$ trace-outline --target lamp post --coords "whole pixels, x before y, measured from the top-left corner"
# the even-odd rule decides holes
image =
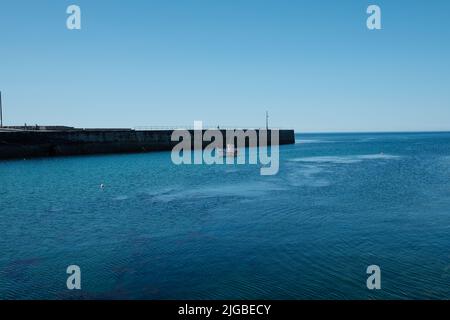
[[[269,126],[268,122],[269,120],[269,115],[267,110],[266,112],[266,130],[268,130]]]

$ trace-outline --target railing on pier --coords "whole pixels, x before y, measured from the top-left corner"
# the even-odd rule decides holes
[[[194,130],[194,126],[190,125],[189,126],[183,125],[178,126],[140,126],[134,127],[134,130],[141,131],[148,131],[169,130]],[[203,125],[202,128],[204,130],[264,130],[267,128],[258,126],[244,126],[246,127],[238,126],[213,126]],[[269,127],[269,130],[280,130],[285,129],[280,127]]]

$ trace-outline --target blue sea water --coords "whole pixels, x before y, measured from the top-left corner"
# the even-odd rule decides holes
[[[366,134],[296,134],[296,144],[280,147],[280,172],[274,176],[261,176],[259,167],[254,165],[173,165],[169,152],[138,154],[51,158],[0,162],[0,299],[358,299],[450,299],[450,133],[396,133]],[[81,268],[82,290],[68,291],[66,268],[73,263]],[[368,290],[366,268],[374,264],[381,268],[381,290]]]

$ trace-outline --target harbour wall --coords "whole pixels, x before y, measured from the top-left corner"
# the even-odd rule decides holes
[[[171,137],[174,130],[143,130],[121,129],[72,129],[65,130],[10,130],[0,131],[0,159],[6,159],[40,157],[80,155],[119,153],[132,153],[171,150],[180,141],[172,141]],[[279,130],[279,145],[295,143],[294,130]],[[224,148],[227,142],[226,137],[233,136],[234,130],[207,130],[211,131],[220,131],[224,138]],[[251,147],[258,146],[263,144],[259,139],[259,130],[255,130],[258,137],[256,145],[250,143],[250,139],[245,139],[245,147]],[[271,145],[271,129],[262,131],[268,138],[267,144]],[[192,137],[192,145],[194,145],[194,130],[188,130]],[[203,148],[212,142],[202,142]]]

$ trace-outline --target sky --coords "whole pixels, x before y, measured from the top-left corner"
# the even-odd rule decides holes
[[[128,0],[0,0],[0,89],[3,93],[4,125],[40,124],[86,127],[192,126],[195,120],[203,121],[205,125],[249,127],[265,126],[265,110],[269,112],[271,126],[295,129],[300,132],[383,131],[429,131],[450,130],[450,0],[400,0],[392,1],[336,0]],[[381,30],[370,30],[366,27],[367,7],[376,3],[381,9]],[[67,7],[73,3],[81,8],[81,30],[67,30]]]

